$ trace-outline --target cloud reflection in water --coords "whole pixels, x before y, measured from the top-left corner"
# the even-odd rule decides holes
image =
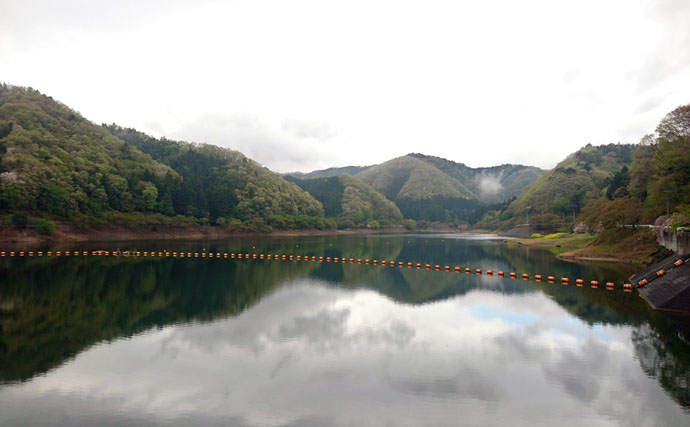
[[[312,425],[455,425],[459,423],[485,425],[531,425],[535,423],[578,425],[686,425],[689,418],[638,365],[631,340],[632,327],[589,325],[572,316],[541,292],[507,295],[477,290],[459,297],[420,306],[401,305],[370,290],[343,290],[304,278],[283,287],[238,316],[209,322],[173,326],[93,347],[59,369],[26,383],[0,390],[0,420],[20,420],[31,425],[61,420],[68,424],[113,423],[153,424]],[[39,398],[48,410],[33,410]]]

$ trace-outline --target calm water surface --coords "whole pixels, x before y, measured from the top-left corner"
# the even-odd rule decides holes
[[[649,310],[636,294],[471,275],[391,267],[295,261],[62,257],[0,260],[0,425],[162,425],[305,426],[607,425],[690,425],[690,352],[688,318],[673,318]],[[582,265],[560,261],[546,251],[509,247],[489,236],[438,235],[426,235],[240,239],[224,242],[153,242],[98,244],[77,249],[167,250],[272,253],[395,260],[613,281],[620,285],[636,266],[601,264]]]

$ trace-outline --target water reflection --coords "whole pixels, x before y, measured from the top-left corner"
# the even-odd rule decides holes
[[[245,425],[435,425],[452,425],[461,412],[463,422],[482,424],[602,424],[614,419],[625,425],[684,425],[689,418],[636,363],[629,328],[609,325],[590,326],[565,312],[554,301],[539,293],[510,296],[477,290],[456,298],[416,307],[398,304],[370,290],[346,291],[305,279],[281,288],[238,316],[201,324],[176,325],[94,347],[51,374],[1,392],[0,414],[21,411],[29,423],[47,422],[45,415],[27,410],[45,400],[57,401],[53,410],[70,422],[99,420],[101,414],[122,415],[129,419],[182,424],[232,420]],[[74,408],[81,408],[87,412],[77,416]]]
[[[1,332],[0,343],[0,424],[97,424],[364,425],[454,425],[459,418],[466,424],[608,424],[612,420],[629,425],[686,425],[690,419],[681,407],[688,404],[689,345],[678,337],[678,327],[663,316],[651,314],[635,295],[471,275],[371,266],[267,261],[74,259],[64,260],[22,260],[0,265]],[[371,258],[436,260],[527,271],[541,265],[550,271],[578,271],[584,275],[623,275],[611,266],[588,267],[558,262],[547,254],[519,252],[493,242],[384,236],[377,238],[249,241],[250,245],[265,251],[296,250],[306,254]],[[247,242],[208,243],[209,250],[246,249]]]

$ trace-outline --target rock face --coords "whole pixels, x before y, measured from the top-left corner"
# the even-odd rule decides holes
[[[590,232],[589,231],[589,227],[587,224],[582,221],[579,221],[575,226],[573,230],[574,233],[582,234]]]

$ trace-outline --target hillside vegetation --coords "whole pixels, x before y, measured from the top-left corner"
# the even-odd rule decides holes
[[[588,145],[570,155],[553,169],[545,173],[523,191],[517,199],[501,212],[491,212],[482,219],[483,224],[499,223],[504,228],[526,223],[529,214],[531,226],[550,230],[570,226],[579,212],[589,201],[603,196],[612,176],[632,161],[632,153],[635,146],[630,144],[610,144],[599,146]]]
[[[596,233],[598,238],[588,247],[571,254],[577,256],[591,256],[615,259],[625,258],[649,261],[648,256],[657,246],[655,234],[650,230],[630,228],[642,223],[667,226],[667,232],[677,232],[690,224],[690,104],[676,108],[663,118],[652,135],[646,135],[637,145],[611,144],[596,147],[589,145],[572,154],[526,189],[517,199],[505,209],[488,212],[479,223],[482,227],[507,229],[526,222],[529,213],[529,227],[549,231],[555,230]]]
[[[142,216],[150,218],[150,224],[162,223],[161,218],[176,218],[172,225],[209,224],[244,230],[269,230],[273,228],[321,228],[325,226],[321,204],[294,184],[271,172],[238,152],[205,144],[194,144],[154,138],[131,129],[124,129],[114,125],[106,127],[95,125],[64,105],[32,89],[4,85],[0,86],[0,212],[15,214],[21,213],[68,220],[78,224],[112,224],[114,220],[131,226],[130,220],[136,219],[136,226],[147,222]]]
[[[492,167],[471,168],[463,164],[442,158],[415,153],[410,155],[420,159],[434,166],[449,176],[464,184],[481,202],[494,203],[510,199],[519,195],[523,189],[537,180],[545,171],[539,168],[530,166],[506,164]]]
[[[403,217],[398,207],[373,188],[360,179],[346,174],[342,174],[336,177],[329,177],[309,179],[298,179],[294,177],[287,177],[322,203],[326,216],[337,220],[338,227],[367,227],[378,228],[382,225],[388,225],[400,223]]]

